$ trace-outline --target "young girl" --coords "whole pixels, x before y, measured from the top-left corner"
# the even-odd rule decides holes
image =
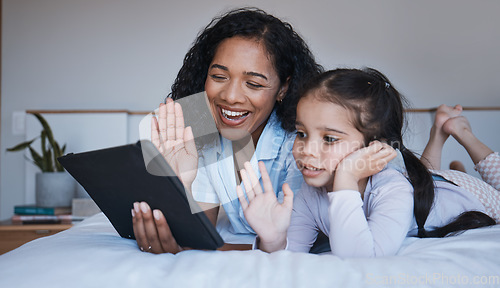
[[[319,229],[329,237],[332,253],[342,257],[368,257],[396,254],[406,236],[431,237],[443,237],[453,232],[496,224],[480,200],[468,191],[441,177],[434,177],[420,160],[404,146],[402,136],[404,110],[402,97],[385,76],[373,69],[358,70],[352,69],[339,69],[323,73],[307,86],[298,103],[295,122],[297,134],[293,149],[293,154],[306,183],[292,201],[294,195],[287,185],[283,185],[284,199],[280,204],[274,195],[264,166],[259,164],[264,192],[251,166],[247,163],[241,173],[247,199],[241,186],[237,189],[246,219],[258,235],[256,243],[258,248],[269,252],[281,249],[308,252],[317,237]],[[395,149],[400,149],[406,168],[405,174],[386,165],[396,154]]]

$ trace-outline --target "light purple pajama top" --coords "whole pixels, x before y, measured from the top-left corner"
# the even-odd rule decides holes
[[[319,230],[329,237],[332,253],[341,257],[370,257],[396,254],[406,236],[417,236],[417,226],[413,214],[413,187],[402,173],[392,168],[388,167],[370,178],[364,193],[364,200],[358,191],[348,190],[328,192],[323,188],[316,188],[304,184],[300,192],[296,194],[291,222],[287,235],[287,250],[308,252],[316,239]],[[432,229],[447,224],[462,212],[474,210],[484,212],[484,206],[476,197],[466,190],[451,183],[442,181],[436,181],[435,201],[425,225],[425,229]]]

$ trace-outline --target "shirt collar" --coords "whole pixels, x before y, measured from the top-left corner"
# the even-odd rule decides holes
[[[258,160],[267,160],[276,158],[285,140],[286,132],[282,128],[279,120],[275,110],[273,110],[259,138],[256,149],[255,154]],[[217,152],[218,158],[226,152],[230,151],[232,152],[231,141],[224,138],[219,134],[219,136],[216,140],[215,151]]]
[[[274,159],[277,157],[285,139],[286,132],[282,129],[280,122],[274,110],[271,114],[265,127],[261,135],[257,144],[256,151],[256,155],[258,155],[258,160],[265,160]]]

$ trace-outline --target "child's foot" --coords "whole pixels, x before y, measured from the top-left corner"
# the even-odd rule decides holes
[[[456,161],[452,161],[449,165],[450,170],[454,170],[459,171],[466,173],[465,167],[462,162],[455,160]]]
[[[433,125],[430,131],[429,140],[422,154],[421,159],[424,159],[424,165],[430,169],[440,169],[441,164],[441,160],[442,150],[445,143],[450,135],[450,133],[444,131],[443,127],[447,122],[459,116],[463,110],[462,106],[458,105],[452,107],[442,104],[437,108]]]
[[[452,136],[460,143],[462,143],[462,139],[465,137],[471,137],[472,133],[472,130],[469,122],[468,119],[463,116],[458,116],[448,119],[442,126],[442,131],[447,134]]]
[[[442,128],[445,123],[446,122],[450,119],[456,117],[460,115],[463,109],[461,105],[456,105],[453,107],[443,104],[438,107],[436,111],[435,120],[433,125],[438,131],[442,131]],[[445,132],[446,134],[450,135],[450,134]]]
[[[468,119],[463,116],[456,116],[458,117],[451,118],[444,123],[442,127],[443,132],[453,136],[466,150],[471,158],[471,159],[475,165],[480,161],[486,157],[493,152],[490,148],[480,141],[473,133]]]

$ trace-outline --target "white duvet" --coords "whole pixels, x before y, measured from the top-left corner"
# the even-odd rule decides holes
[[[101,213],[88,219],[61,233],[32,241],[17,249],[0,256],[0,287],[204,287],[400,287],[500,287],[500,225],[468,231],[458,236],[441,239],[407,239],[397,256],[367,259],[363,258],[342,259],[331,255],[318,255],[281,251],[270,254],[259,251],[185,251],[175,255],[168,254],[156,255],[141,252],[133,240],[120,238],[105,216]]]

